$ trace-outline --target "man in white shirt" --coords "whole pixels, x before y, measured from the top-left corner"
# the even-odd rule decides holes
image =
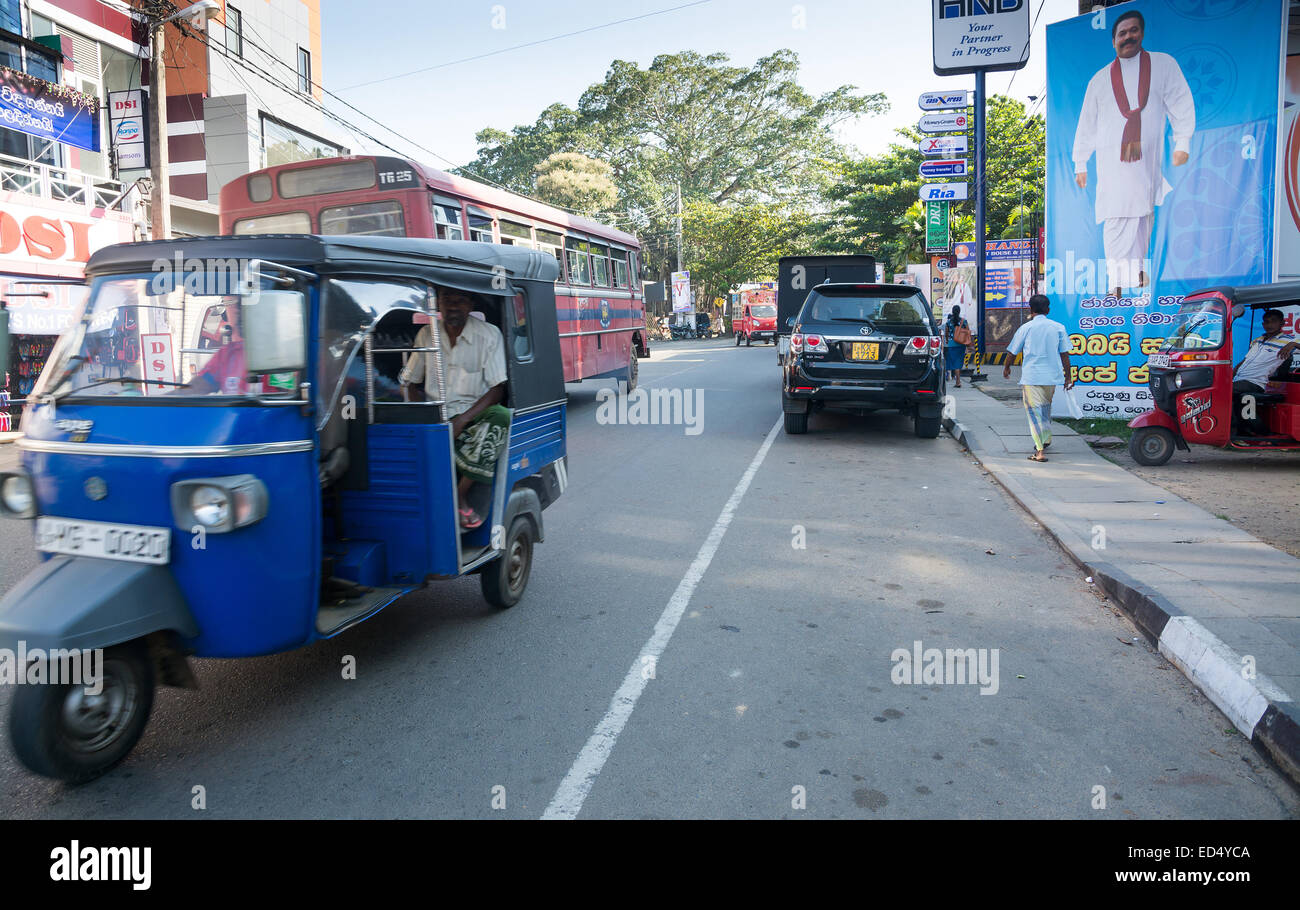
[[[1242,413],[1241,402],[1244,396],[1264,393],[1271,377],[1283,362],[1290,359],[1292,355],[1300,346],[1300,340],[1293,334],[1282,332],[1284,317],[1281,310],[1269,309],[1263,314],[1262,323],[1265,334],[1253,340],[1246,355],[1234,370],[1233,392],[1236,403],[1234,410],[1234,418]]]
[[[446,392],[444,415],[450,419],[458,474],[458,507],[461,527],[469,531],[483,525],[489,495],[498,457],[509,436],[510,411],[503,406],[507,376],[503,339],[497,328],[469,315],[477,302],[467,293],[452,289],[438,289],[438,306],[447,347],[442,353]],[[431,400],[439,399],[437,380],[432,353],[412,354],[399,377],[408,400],[416,383],[423,383],[424,394]],[[415,348],[433,347],[432,326],[425,325],[416,335]]]
[[[1132,10],[1117,17],[1112,29],[1112,41],[1118,57],[1094,75],[1087,85],[1072,153],[1079,189],[1087,188],[1087,161],[1096,152],[1097,164],[1096,222],[1104,224],[1104,244],[1109,277],[1115,296],[1122,296],[1124,287],[1150,286],[1151,278],[1142,270],[1151,246],[1154,212],[1171,188],[1161,168],[1166,118],[1172,127],[1174,141],[1173,166],[1182,166],[1188,161],[1190,140],[1196,125],[1194,100],[1178,63],[1169,54],[1148,52],[1142,48],[1145,24],[1142,14]]]
[[[1031,320],[1018,328],[1007,348],[1009,355],[1023,354],[1020,381],[1023,402],[1036,451],[1028,460],[1046,462],[1044,451],[1051,442],[1051,405],[1056,385],[1062,385],[1067,391],[1073,387],[1069,354],[1071,346],[1066,329],[1061,323],[1047,318],[1051,303],[1045,294],[1035,294],[1030,299]],[[1011,362],[1009,358],[1004,365],[1003,377],[1010,378]]]

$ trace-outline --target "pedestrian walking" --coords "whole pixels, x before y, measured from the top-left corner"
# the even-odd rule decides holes
[[[1046,462],[1044,451],[1051,442],[1051,405],[1055,387],[1062,384],[1067,391],[1075,384],[1070,378],[1069,341],[1065,326],[1047,317],[1051,303],[1044,294],[1035,294],[1030,299],[1031,319],[1017,330],[1006,351],[1010,355],[1023,354],[1020,381],[1023,401],[1036,451],[1028,460]],[[1008,358],[1003,371],[1004,378],[1010,378],[1011,362]]]
[[[967,347],[972,342],[972,335],[967,320],[960,317],[961,309],[960,305],[953,305],[951,312],[945,321],[944,332],[946,340],[945,349],[945,369],[955,381],[955,388],[961,388],[961,370],[964,363]]]

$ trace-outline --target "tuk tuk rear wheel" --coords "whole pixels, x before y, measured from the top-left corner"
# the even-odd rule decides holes
[[[1144,466],[1161,466],[1169,461],[1175,449],[1175,441],[1173,433],[1164,427],[1141,427],[1134,432],[1129,441],[1129,451],[1135,462]]]
[[[483,568],[480,573],[480,580],[483,596],[491,604],[500,608],[508,608],[517,604],[522,597],[530,575],[534,544],[534,531],[532,523],[527,517],[521,515],[515,517],[508,531],[501,556]]]
[[[154,672],[146,647],[139,641],[108,648],[103,654],[101,692],[96,695],[88,694],[86,685],[58,684],[26,684],[16,687],[10,711],[10,736],[14,751],[24,766],[35,773],[74,784],[92,781],[118,764],[135,747],[147,724],[154,696]],[[46,678],[52,678],[48,664]]]

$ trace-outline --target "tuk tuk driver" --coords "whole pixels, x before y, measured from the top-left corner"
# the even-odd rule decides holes
[[[460,290],[438,288],[438,305],[447,346],[443,357],[446,385],[445,415],[450,419],[458,474],[457,498],[460,526],[467,531],[480,527],[485,519],[496,463],[509,434],[510,411],[503,406],[507,377],[503,338],[498,328],[470,315],[477,301],[469,294]],[[430,400],[437,400],[437,381],[430,353],[412,355],[400,375],[405,399],[411,401],[416,384],[423,382],[423,393]],[[432,326],[425,325],[417,332],[414,348],[432,347]]]
[[[226,300],[219,330],[220,345],[201,370],[191,379],[189,391],[201,394],[243,394],[248,391],[244,345],[239,330],[240,305],[238,298],[231,297]]]

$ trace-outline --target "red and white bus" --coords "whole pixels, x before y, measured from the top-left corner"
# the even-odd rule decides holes
[[[599,377],[616,377],[636,386],[637,358],[650,355],[640,280],[640,245],[634,236],[500,189],[395,157],[351,156],[291,163],[255,171],[224,186],[220,194],[220,225],[223,234],[273,234],[298,233],[406,236],[520,245],[552,253],[561,266],[555,292],[566,382]]]

